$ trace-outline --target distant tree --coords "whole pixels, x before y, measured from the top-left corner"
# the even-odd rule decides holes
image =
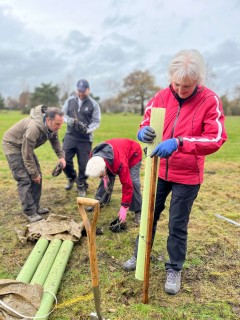
[[[68,92],[66,92],[61,96],[60,100],[61,106],[63,106],[65,102],[68,98],[70,95],[69,96]]]
[[[24,91],[20,94],[19,99],[19,108],[22,110],[29,109],[31,102],[30,103],[31,93],[28,91]]]
[[[104,113],[119,113],[125,110],[122,104],[122,99],[121,102],[118,98],[118,96],[116,97],[114,97],[106,99],[101,102],[101,111]]]
[[[18,110],[19,108],[19,103],[18,99],[13,98],[11,97],[7,97],[5,100],[5,106],[7,109],[14,110]]]
[[[44,104],[48,106],[59,106],[59,96],[58,98],[59,87],[57,86],[53,86],[51,83],[47,84],[42,83],[40,87],[36,87],[34,92],[32,93],[31,98],[31,107],[41,104]]]
[[[61,105],[63,105],[65,101],[66,101],[69,96],[73,95],[72,88],[73,80],[71,75],[68,75],[65,80],[61,83],[59,85],[59,93],[60,101]],[[75,95],[75,92],[74,93]]]
[[[0,93],[0,110],[1,110],[5,108],[5,104],[4,99]]]
[[[161,87],[156,86],[154,77],[148,72],[150,71],[144,71],[136,70],[128,75],[123,81],[124,81],[123,86],[124,91],[121,94],[122,99],[127,99],[127,102],[131,105],[135,107],[136,107],[137,104],[140,108],[140,114],[142,115],[144,114],[145,102],[151,98],[160,88]]]
[[[236,85],[235,92],[235,97],[231,102],[231,114],[234,115],[240,115],[240,85],[238,85],[237,87]]]
[[[98,96],[94,96],[94,94],[92,93],[90,93],[90,96],[99,103],[100,103],[100,97]]]
[[[224,113],[226,115],[231,115],[231,103],[228,99],[227,95],[226,94],[220,97],[222,102]]]

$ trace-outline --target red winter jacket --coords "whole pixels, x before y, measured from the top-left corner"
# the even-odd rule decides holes
[[[118,175],[122,186],[122,196],[121,205],[126,206],[130,206],[132,200],[133,192],[133,186],[130,174],[130,169],[137,164],[142,160],[142,151],[141,147],[138,142],[130,139],[120,138],[115,138],[106,141],[98,145],[94,148],[92,152],[92,156],[100,156],[105,160],[107,168],[115,175]]]
[[[203,183],[203,176],[205,156],[213,153],[217,151],[227,139],[227,135],[224,126],[224,116],[221,102],[218,96],[212,91],[205,87],[198,87],[196,93],[184,101],[181,106],[177,98],[176,94],[171,87],[159,91],[149,102],[145,110],[144,119],[140,124],[140,128],[150,125],[151,108],[155,107],[157,108],[161,107],[166,109],[166,113],[165,118],[163,134],[163,141],[175,137],[181,136],[183,140],[183,146],[179,146],[177,151],[175,152],[167,159],[163,158],[160,160],[159,177],[165,180],[185,184],[192,184],[194,185]]]

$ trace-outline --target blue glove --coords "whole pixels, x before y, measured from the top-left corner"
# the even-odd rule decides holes
[[[155,155],[161,158],[166,158],[172,155],[173,152],[177,150],[178,146],[177,140],[174,138],[170,139],[168,139],[163,142],[162,142],[159,144],[157,146],[153,151],[150,156],[151,158],[155,156]]]
[[[146,143],[151,143],[156,136],[154,129],[149,126],[145,126],[147,127],[143,127],[138,133],[138,139],[143,142]]]

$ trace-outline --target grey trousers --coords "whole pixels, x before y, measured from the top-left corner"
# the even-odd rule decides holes
[[[140,162],[134,166],[130,169],[130,173],[133,185],[134,190],[131,204],[128,211],[139,212],[141,211],[142,201],[141,189],[140,180],[140,174],[141,162]]]
[[[25,167],[22,156],[21,154],[11,154],[6,156],[7,160],[13,176],[17,182],[17,186],[20,199],[22,206],[23,212],[28,215],[31,215],[37,212],[39,208],[39,204],[41,196],[42,184],[42,180],[40,184],[33,182],[28,172]],[[39,174],[41,175],[41,171],[37,156],[33,154]]]
[[[133,186],[133,194],[132,201],[129,208],[129,211],[137,212],[141,212],[142,200],[141,190],[140,179],[140,175],[141,161],[134,166],[130,169],[130,174]],[[107,204],[110,202],[112,194],[116,176],[108,172],[109,180],[109,182],[107,190],[105,190],[103,181],[102,177],[99,186],[96,193],[95,198],[99,200],[102,205]]]

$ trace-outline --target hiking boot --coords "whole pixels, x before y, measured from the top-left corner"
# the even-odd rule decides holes
[[[46,214],[49,213],[49,209],[47,208],[39,208],[37,212],[38,215]]]
[[[181,271],[176,271],[172,269],[168,269],[167,272],[167,276],[165,284],[165,292],[169,294],[175,295],[176,294],[180,291],[181,283]]]
[[[79,186],[78,184],[78,196],[81,197],[85,197],[86,196],[86,192],[85,185],[84,184],[80,184]]]
[[[65,187],[65,190],[71,190],[73,186],[75,181],[76,181],[76,177],[74,178],[68,178],[68,182]]]
[[[44,218],[36,213],[32,214],[33,215],[28,215],[24,213],[24,215],[28,220],[30,223],[33,223],[38,221],[44,219]]]
[[[140,225],[141,217],[141,212],[135,212],[135,217],[134,222],[138,225]]]
[[[135,256],[132,256],[130,259],[123,263],[122,268],[126,271],[132,271],[136,269],[136,262],[137,260]]]

